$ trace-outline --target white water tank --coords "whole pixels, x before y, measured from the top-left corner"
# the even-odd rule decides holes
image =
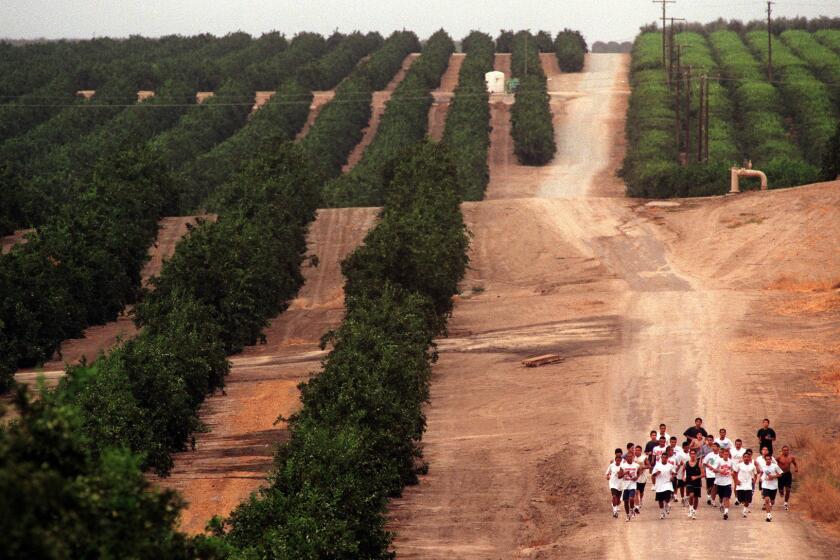
[[[505,76],[503,72],[499,71],[490,71],[485,74],[485,80],[488,93],[505,93]]]

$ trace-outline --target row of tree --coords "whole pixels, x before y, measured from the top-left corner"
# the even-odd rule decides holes
[[[584,67],[585,54],[589,51],[585,40],[580,32],[576,30],[565,29],[558,33],[553,43],[553,50],[557,57],[560,69],[564,72],[580,72]]]
[[[459,81],[449,108],[442,142],[446,145],[452,155],[457,167],[457,175],[465,200],[482,200],[489,179],[488,152],[489,146],[490,118],[489,95],[486,88],[485,73],[493,69],[494,61],[494,43],[489,35],[474,30],[462,42],[462,50],[467,54],[459,72]]]
[[[382,204],[386,182],[387,165],[402,149],[423,139],[427,132],[429,109],[433,101],[431,91],[437,87],[455,49],[455,43],[448,34],[441,30],[430,36],[423,48],[421,56],[414,62],[402,81],[396,88],[387,104],[373,141],[367,147],[361,160],[350,172],[328,183],[324,190],[324,202],[331,206],[376,206]]]
[[[512,46],[511,65],[512,76],[520,81],[515,92],[515,101],[511,111],[511,134],[514,144],[514,151],[520,162],[526,165],[544,165],[553,159],[556,149],[555,137],[549,96],[547,92],[547,81],[540,60],[538,45],[529,31],[520,31],[515,35]]]
[[[390,537],[384,527],[387,498],[399,495],[404,485],[416,482],[420,454],[417,444],[425,428],[423,405],[428,399],[434,337],[443,331],[458,283],[466,268],[468,239],[459,206],[463,194],[458,184],[455,163],[444,145],[424,143],[399,154],[391,163],[379,225],[368,234],[364,244],[343,263],[346,283],[346,316],[341,326],[324,340],[333,346],[320,374],[302,386],[302,409],[289,420],[290,440],[277,452],[271,485],[240,506],[220,528],[224,541],[244,558],[391,558]]]

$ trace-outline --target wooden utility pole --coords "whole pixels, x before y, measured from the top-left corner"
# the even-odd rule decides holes
[[[677,45],[676,48],[677,64],[673,82],[675,87],[675,141],[678,158],[678,164],[682,163],[679,158],[681,142],[681,105],[682,101],[681,96],[681,90],[682,70],[680,66],[680,55],[681,45]]]
[[[663,68],[666,68],[666,27],[667,23],[666,10],[666,4],[675,4],[677,0],[652,0],[652,3],[658,4],[657,3],[661,4],[662,8],[662,14],[661,18],[662,22],[662,60]]]
[[[772,82],[773,78],[772,65],[772,37],[771,22],[772,6],[775,2],[767,0],[767,28],[768,50],[767,72],[768,76],[768,80]]]
[[[685,21],[685,18],[680,18],[670,17],[671,24],[669,32],[668,59],[669,64],[667,69],[668,73],[669,85],[674,78],[673,75],[673,71],[675,51],[675,43],[676,42],[674,21]]]
[[[692,153],[691,142],[691,120],[690,122],[692,77],[691,75],[692,67],[689,65],[686,69],[686,95],[685,118],[685,136],[686,158],[686,164],[690,163]]]

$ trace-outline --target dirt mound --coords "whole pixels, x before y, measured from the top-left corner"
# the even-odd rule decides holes
[[[339,263],[359,244],[375,221],[377,210],[373,208],[321,209],[308,234],[308,253],[318,257],[318,267],[304,267],[305,284],[287,311],[271,321],[266,330],[266,344],[248,347],[240,354],[232,358],[232,370],[227,380],[226,395],[217,394],[209,397],[201,409],[201,418],[211,431],[197,435],[197,450],[176,454],[174,471],[168,479],[158,480],[161,485],[179,490],[189,504],[182,514],[181,528],[191,534],[202,532],[207,521],[214,515],[226,515],[250,493],[264,484],[276,446],[288,437],[283,423],[275,424],[278,415],[289,416],[300,406],[297,385],[319,369],[319,360],[323,355],[318,346],[319,339],[328,330],[337,326],[343,317],[343,279]]]

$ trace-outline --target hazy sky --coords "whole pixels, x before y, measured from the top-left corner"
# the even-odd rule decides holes
[[[633,38],[639,26],[660,16],[660,7],[649,0],[535,0],[515,1],[479,0],[403,2],[380,0],[309,0],[305,1],[164,0],[0,0],[0,37],[9,38],[119,36],[211,33],[220,34],[240,30],[256,35],[266,31],[278,30],[290,35],[302,30],[328,33],[332,31],[377,30],[384,33],[403,28],[415,31],[423,38],[442,26],[458,40],[473,28],[496,34],[500,28],[556,31],[564,27],[580,29],[590,43],[596,40],[628,40]],[[704,22],[720,17],[746,20],[764,17],[765,2],[753,0],[681,0],[668,6],[671,15]],[[773,13],[782,16],[840,16],[840,0],[805,0],[800,3],[777,0]]]

